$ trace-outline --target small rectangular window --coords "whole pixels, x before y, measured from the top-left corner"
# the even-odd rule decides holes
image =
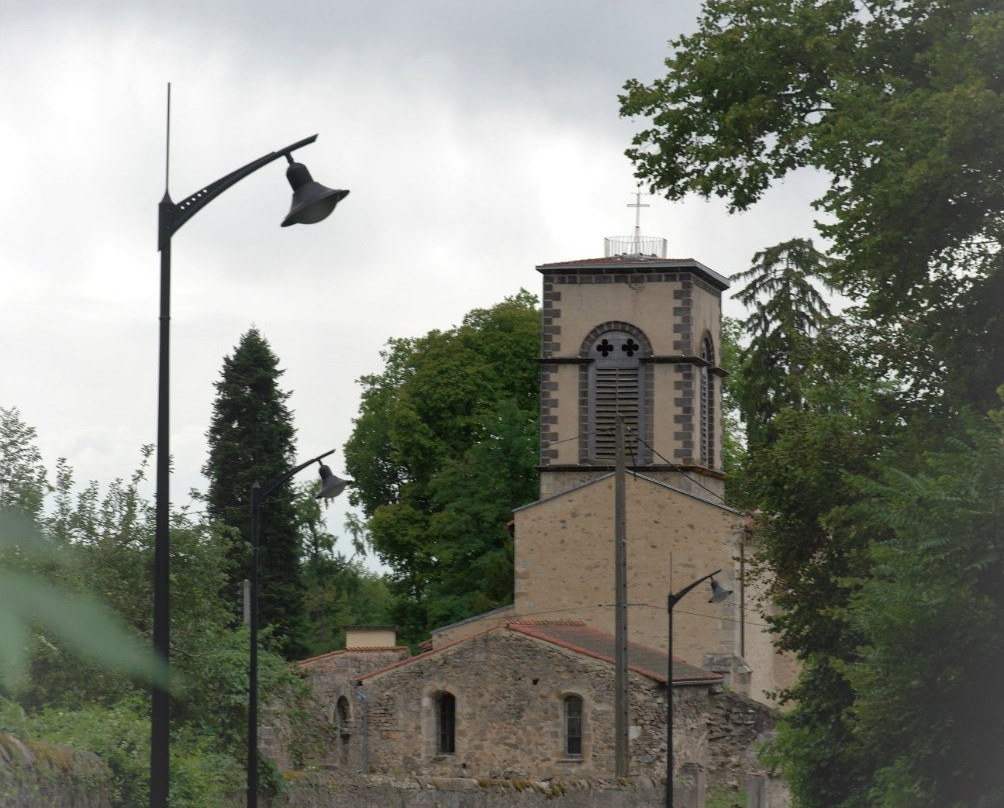
[[[437,753],[442,754],[455,754],[455,729],[456,713],[455,698],[452,694],[445,692],[440,695],[438,702],[437,741]]]
[[[564,700],[565,723],[565,754],[569,757],[581,757],[582,753],[582,699],[575,696],[569,696]]]

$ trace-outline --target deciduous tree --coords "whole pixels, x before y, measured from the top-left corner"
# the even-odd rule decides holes
[[[430,626],[463,618],[510,601],[512,589],[511,537],[506,527],[512,508],[535,498],[538,392],[539,313],[534,296],[523,292],[493,307],[470,312],[459,327],[409,339],[392,339],[383,355],[386,366],[382,374],[364,377],[361,411],[345,449],[347,470],[356,482],[352,497],[364,508],[373,548],[391,570],[398,603],[395,619],[407,639],[418,641]]]
[[[832,181],[816,205],[823,213],[818,228],[832,243],[832,276],[846,294],[862,302],[866,316],[880,325],[887,339],[876,343],[925,396],[951,395],[983,412],[996,405],[995,387],[1004,375],[1004,324],[996,312],[1004,287],[1004,268],[999,249],[1004,198],[1004,79],[998,57],[1004,49],[1004,8],[984,0],[932,0],[922,3],[887,0],[707,0],[695,33],[674,39],[665,76],[649,84],[630,80],[621,99],[621,114],[649,120],[629,151],[640,177],[672,199],[691,193],[726,198],[733,210],[748,210],[776,181],[803,167],[825,171]],[[900,352],[902,335],[932,346],[931,352]],[[925,360],[921,366],[908,367],[907,356]]]
[[[320,501],[316,497],[317,483],[304,483],[296,487],[296,510],[302,538],[302,564],[308,627],[307,643],[310,655],[322,654],[343,646],[346,626],[384,624],[391,622],[391,594],[385,580],[377,573],[366,569],[360,557],[366,550],[365,528],[354,513],[346,519],[346,529],[352,537],[352,553],[348,556],[336,550],[336,538],[325,527]]]
[[[41,456],[36,444],[37,434],[35,428],[25,423],[18,408],[0,408],[0,509],[6,512],[19,514],[33,521],[40,515],[44,498],[48,491],[46,475]]]
[[[888,537],[870,548],[875,574],[864,580],[849,604],[848,619],[862,639],[859,660],[845,670],[856,695],[853,708],[855,741],[877,769],[867,796],[857,806],[908,806],[989,805],[1000,799],[1000,764],[1004,757],[1004,701],[995,695],[1004,673],[1004,410],[997,410],[990,419],[967,417],[967,434],[963,440],[953,440],[941,451],[923,453],[909,471],[887,468],[879,480],[858,479],[864,498],[858,521],[872,524]]]
[[[996,388],[1004,379],[1004,258],[1000,249],[1004,191],[1004,79],[998,55],[1004,50],[1004,7],[984,0],[706,0],[695,33],[674,39],[665,76],[649,84],[631,80],[621,98],[621,114],[648,119],[629,152],[640,177],[674,200],[691,193],[724,198],[735,212],[748,209],[781,179],[802,168],[825,172],[830,183],[815,205],[822,215],[816,229],[828,242],[825,278],[853,302],[844,317],[816,323],[817,331],[790,342],[796,373],[777,378],[792,366],[743,364],[736,387],[745,401],[752,449],[736,480],[744,505],[759,508],[758,527],[783,647],[800,656],[803,673],[791,694],[797,702],[780,726],[779,747],[798,805],[847,808],[973,804],[990,799],[997,784],[983,753],[1000,758],[999,716],[967,738],[958,717],[978,722],[962,682],[980,683],[988,669],[999,675],[997,634],[1004,621],[1001,599],[973,589],[989,573],[999,594],[1000,572],[986,527],[996,523],[993,488],[974,469],[997,468],[991,452],[954,453],[949,446],[965,434],[959,412],[985,413],[998,405]],[[785,331],[786,312],[763,309],[748,322],[764,337]],[[981,642],[991,657],[974,656]]]

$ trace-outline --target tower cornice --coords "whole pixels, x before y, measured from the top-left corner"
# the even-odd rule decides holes
[[[608,277],[612,280],[619,276],[630,283],[633,275],[646,276],[668,274],[688,274],[699,277],[718,291],[723,291],[730,286],[728,279],[700,262],[690,258],[680,259],[665,259],[654,256],[638,255],[621,255],[612,257],[585,259],[537,265],[536,270],[547,277],[563,276],[562,281],[568,283],[581,282],[590,278],[594,283],[596,278]],[[640,277],[639,282],[648,278]]]

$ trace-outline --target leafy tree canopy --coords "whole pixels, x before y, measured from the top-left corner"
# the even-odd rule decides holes
[[[344,646],[345,628],[349,626],[383,624],[391,621],[391,596],[387,583],[382,576],[366,568],[360,558],[366,553],[367,540],[364,526],[355,513],[347,515],[345,527],[351,538],[352,553],[348,556],[336,550],[336,537],[327,531],[323,520],[321,502],[316,498],[317,484],[313,482],[296,486],[296,506],[302,541],[302,565],[308,623],[307,645],[310,655],[318,655]]]
[[[36,518],[40,513],[43,501],[48,489],[45,470],[40,453],[35,444],[36,430],[24,422],[18,409],[0,407],[0,507],[9,514],[20,514],[30,519]]]
[[[538,368],[540,325],[536,297],[524,291],[495,306],[470,312],[459,326],[420,337],[391,339],[382,355],[386,366],[382,374],[364,377],[361,410],[345,452],[347,470],[356,482],[351,496],[364,510],[373,548],[391,569],[398,600],[396,620],[409,640],[420,640],[430,626],[457,620],[509,602],[512,594],[512,543],[507,527],[513,507],[531,501],[538,494],[535,468],[538,427]]]
[[[629,80],[621,99],[621,114],[649,119],[629,151],[639,176],[672,199],[691,193],[726,198],[734,210],[748,209],[777,179],[805,166],[829,173],[829,190],[815,203],[825,215],[818,226],[838,258],[829,275],[849,296],[862,300],[867,317],[879,319],[890,357],[898,356],[902,336],[932,344],[934,351],[914,373],[927,381],[926,389],[940,388],[984,411],[995,405],[995,387],[1002,377],[1004,326],[993,303],[1004,295],[1004,270],[999,249],[1004,199],[1004,81],[999,56],[1004,50],[1004,7],[986,0],[934,0],[922,3],[891,0],[707,0],[696,33],[674,39],[665,77],[648,84]]]
[[[996,410],[989,419],[968,416],[965,439],[950,439],[943,450],[923,453],[909,472],[887,467],[879,480],[856,478],[864,498],[857,507],[857,523],[873,525],[875,534],[886,537],[871,546],[874,574],[861,582],[849,605],[848,618],[861,640],[858,661],[844,669],[856,695],[853,712],[855,740],[876,770],[867,797],[850,803],[856,806],[930,806],[991,804],[1000,797],[1000,762],[1004,757],[1004,700],[995,697],[994,688],[1004,674],[1004,492],[1004,410]]]
[[[7,481],[0,499],[0,599],[4,616],[0,623],[0,731],[97,752],[112,770],[111,806],[125,808],[146,803],[149,780],[149,677],[165,681],[165,672],[150,652],[155,508],[140,493],[152,447],[143,448],[141,466],[125,480],[114,480],[103,492],[96,483],[75,486],[73,468],[64,460],[57,461],[54,488],[42,484],[44,471],[31,428],[24,424],[16,410],[0,408],[0,436],[20,436],[0,446],[0,465]],[[225,589],[231,532],[184,511],[171,513],[172,584],[172,805],[189,808],[221,803],[243,784],[248,677],[248,636],[245,629],[233,630],[230,602],[239,598]],[[299,746],[305,751],[316,728],[294,706],[302,683],[282,658],[264,649],[260,656],[262,699],[288,706]],[[263,784],[280,789],[283,780],[276,767],[262,756]]]
[[[988,676],[1000,676],[1001,575],[998,522],[1000,434],[979,418],[968,424],[961,414],[998,408],[997,386],[1004,380],[1004,258],[1000,249],[1004,190],[1004,70],[1004,6],[982,0],[706,0],[695,33],[674,39],[665,76],[649,84],[630,80],[621,99],[621,113],[647,119],[629,151],[639,177],[673,200],[691,193],[725,198],[734,212],[750,208],[781,178],[802,168],[823,171],[831,181],[815,205],[821,216],[816,228],[830,246],[825,260],[807,241],[790,241],[757,254],[738,297],[753,310],[743,324],[748,339],[730,389],[745,421],[749,451],[730,483],[730,498],[755,512],[760,563],[774,604],[781,647],[799,656],[803,672],[790,694],[795,706],[782,720],[777,747],[798,805],[848,808],[976,804],[994,797],[993,763],[1003,753],[1000,716],[977,716]],[[852,301],[839,317],[830,316],[818,290],[832,286]]]

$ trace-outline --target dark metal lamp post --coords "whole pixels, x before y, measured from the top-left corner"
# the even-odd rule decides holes
[[[673,808],[673,777],[674,773],[673,760],[673,608],[688,593],[706,580],[711,579],[711,596],[708,603],[720,603],[732,594],[732,590],[725,589],[715,581],[713,576],[722,573],[720,569],[694,581],[676,593],[668,595],[668,645],[666,721],[667,727],[666,764],[666,808]]]
[[[332,473],[329,467],[320,461],[335,451],[331,450],[289,470],[280,476],[263,485],[256,481],[251,489],[252,509],[252,557],[251,561],[249,625],[250,636],[249,677],[249,698],[247,740],[247,777],[246,808],[256,808],[258,787],[258,603],[260,535],[260,512],[262,503],[278,488],[296,474],[315,462],[320,466],[321,487],[316,497],[322,499],[330,499],[339,495],[351,481],[339,478]]]
[[[169,568],[170,550],[169,517],[170,503],[169,396],[171,241],[174,233],[207,204],[242,179],[266,165],[282,157],[288,160],[287,177],[294,191],[291,209],[281,225],[316,223],[326,217],[350,191],[333,190],[314,182],[304,165],[292,161],[291,152],[316,141],[316,134],[256,160],[204,187],[177,204],[173,202],[167,189],[159,205],[158,230],[158,248],[161,254],[159,335],[159,379],[157,441],[153,640],[155,654],[167,664],[169,657],[170,635],[170,589]],[[167,808],[169,793],[169,745],[170,697],[166,687],[153,685],[151,710],[150,808]],[[168,86],[168,141],[170,133],[170,86]]]

